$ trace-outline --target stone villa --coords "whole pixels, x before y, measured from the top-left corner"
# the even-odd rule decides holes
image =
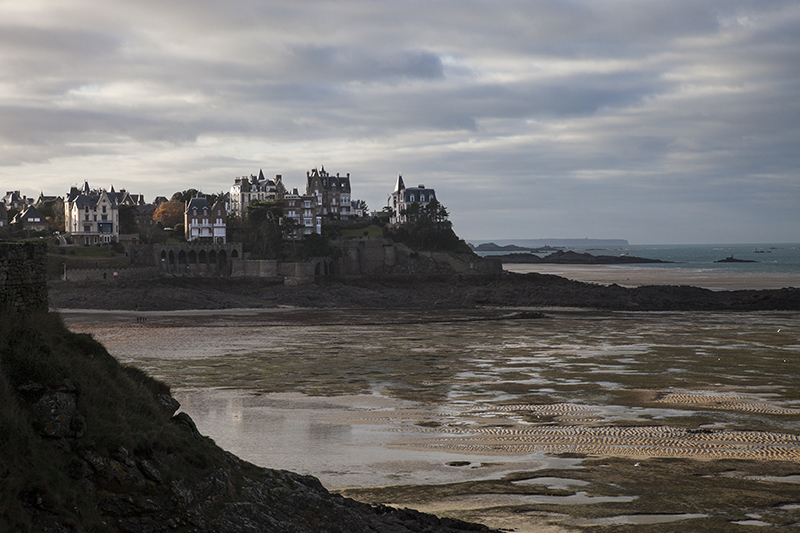
[[[388,205],[391,209],[390,223],[395,224],[403,224],[411,221],[406,213],[407,209],[413,204],[418,204],[421,206],[427,206],[431,201],[436,199],[435,193],[434,189],[427,189],[422,183],[416,187],[405,187],[403,180],[402,175],[398,175],[397,181],[394,190],[389,196]]]

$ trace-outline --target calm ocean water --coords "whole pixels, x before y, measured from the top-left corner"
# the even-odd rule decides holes
[[[766,244],[718,244],[696,245],[632,245],[608,247],[572,247],[568,249],[581,253],[585,252],[594,255],[626,255],[673,262],[671,264],[641,264],[636,267],[689,269],[714,271],[721,274],[732,273],[745,273],[750,275],[767,274],[800,274],[800,244],[768,243]],[[731,256],[737,259],[756,261],[752,263],[715,263]],[[498,255],[488,253],[480,255]],[[543,257],[548,254],[536,254]]]

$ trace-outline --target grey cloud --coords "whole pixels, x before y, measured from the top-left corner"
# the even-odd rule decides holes
[[[291,53],[292,67],[323,83],[328,83],[334,80],[373,82],[391,80],[397,78],[422,79],[434,79],[443,77],[443,68],[441,60],[436,54],[422,51],[391,51],[387,52],[350,49],[329,46],[321,47],[304,46],[295,48]]]

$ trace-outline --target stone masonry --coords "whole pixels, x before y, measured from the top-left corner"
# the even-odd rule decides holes
[[[20,243],[0,242],[0,315],[11,312],[33,312],[48,309],[47,275],[46,264],[46,245],[42,243]]]

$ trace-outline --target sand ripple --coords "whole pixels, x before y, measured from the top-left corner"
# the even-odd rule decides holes
[[[562,426],[556,427],[504,428],[415,428],[414,432],[435,433],[441,436],[392,443],[396,447],[456,452],[490,454],[518,454],[539,452],[562,453],[569,452],[602,455],[654,457],[687,457],[713,459],[728,458],[745,459],[800,460],[800,436],[787,434],[751,431],[711,430],[688,430],[663,426],[651,427],[601,427]]]
[[[697,408],[738,411],[775,415],[800,415],[800,409],[788,408],[742,396],[734,396],[676,393],[665,393],[654,402],[681,405],[690,405]]]

